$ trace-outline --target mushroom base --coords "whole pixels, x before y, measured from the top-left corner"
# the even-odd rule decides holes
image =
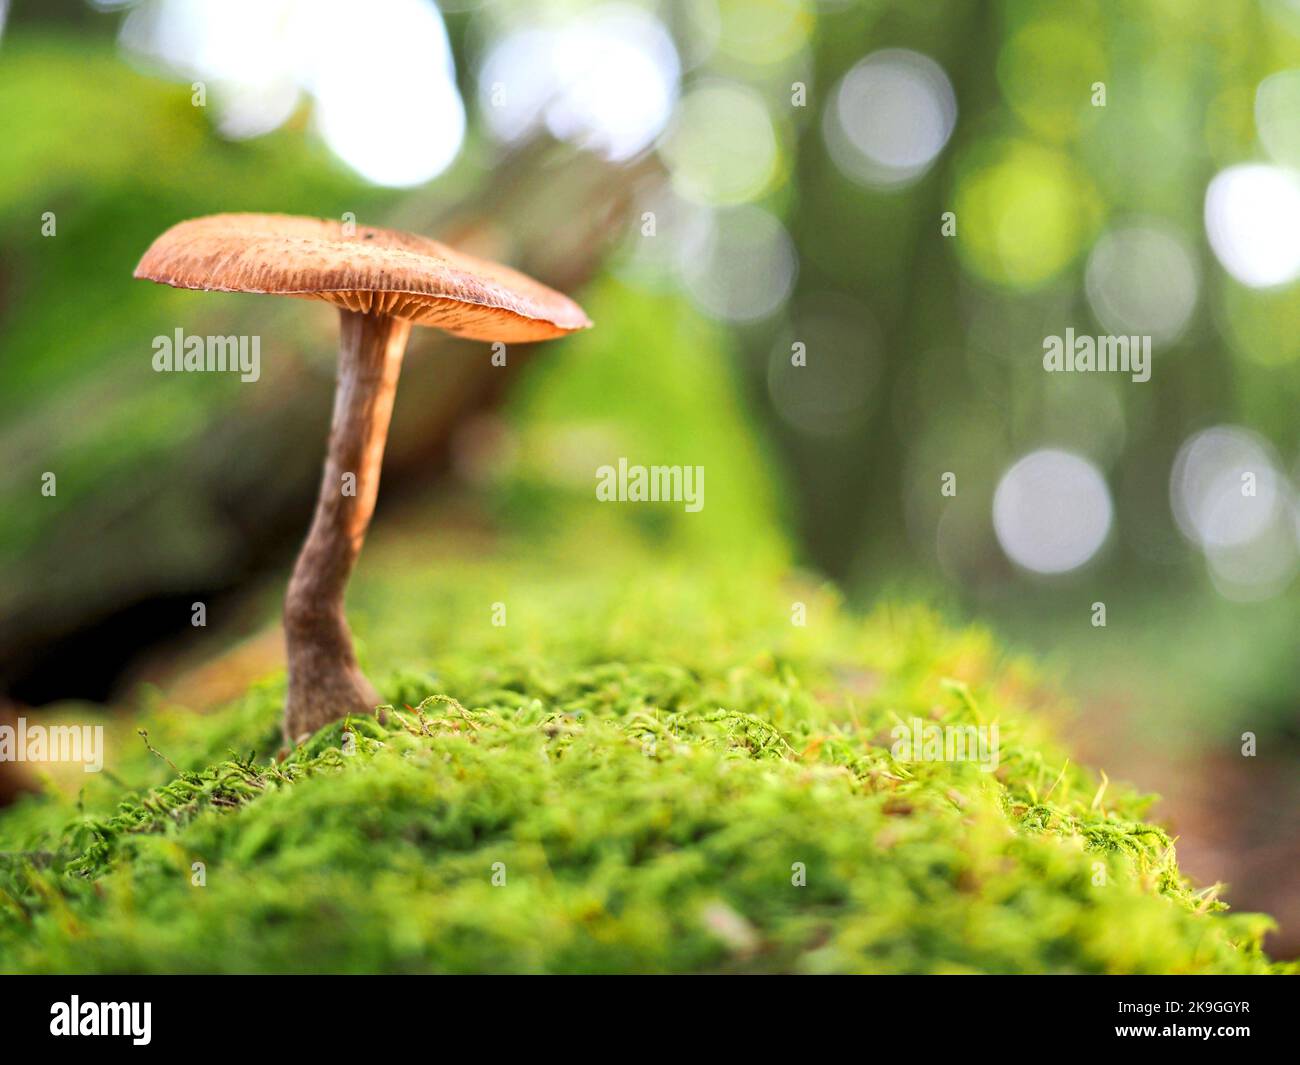
[[[343,608],[345,589],[365,536],[377,497],[383,455],[401,363],[411,324],[404,320],[343,310],[336,394],[327,456],[313,523],[295,566],[286,596],[284,616],[289,676],[284,725],[285,738],[292,744],[345,715],[369,715],[381,699],[357,665]]]
[[[341,618],[341,632],[327,640],[317,636],[301,641],[298,651],[289,655],[290,684],[285,710],[284,735],[290,743],[302,742],[323,726],[351,714],[369,716],[382,701],[377,691],[357,665],[351,643],[351,634]]]

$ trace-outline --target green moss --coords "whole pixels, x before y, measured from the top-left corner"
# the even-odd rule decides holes
[[[348,603],[364,666],[396,709],[387,720],[339,723],[278,760],[282,678],[268,677],[233,705],[204,716],[151,695],[109,727],[105,771],[0,813],[0,969],[7,971],[704,971],[1266,972],[1264,916],[1235,914],[1180,875],[1169,835],[1145,820],[1149,801],[1068,762],[1047,727],[1053,694],[981,629],[952,629],[923,607],[883,604],[865,619],[790,569],[769,475],[726,376],[717,333],[677,305],[603,283],[587,305],[607,338],[673,330],[616,374],[610,347],[556,347],[511,405],[520,447],[511,471],[477,492],[498,521],[439,499],[436,517],[388,515],[367,546]],[[619,457],[706,464],[709,502],[703,511],[592,503],[592,464]],[[993,774],[970,762],[903,762],[893,758],[891,728],[916,718],[939,725],[998,724],[1000,765]],[[266,617],[275,616],[280,585],[266,592]],[[804,603],[807,625],[792,625],[792,604]]]
[[[359,626],[372,653],[417,634],[427,649],[383,687],[396,708],[387,720],[335,724],[280,762],[275,757],[281,682],[261,684],[237,705],[207,717],[157,704],[114,734],[112,772],[94,778],[79,800],[31,800],[0,816],[0,838],[23,852],[0,865],[0,966],[6,970],[603,971],[641,970],[1265,972],[1264,917],[1234,914],[1180,876],[1168,834],[1142,820],[1148,802],[1071,765],[1044,734],[1041,690],[1021,663],[1002,660],[985,632],[948,630],[927,610],[884,607],[866,620],[847,613],[831,594],[770,569],[657,565],[656,549],[608,528],[595,558],[586,539],[503,545],[481,558],[447,529],[438,534],[446,555],[409,566],[410,539],[377,544],[358,599]],[[900,762],[891,755],[890,728],[917,715],[937,724],[1000,724],[1000,768],[988,774],[972,762]],[[489,621],[496,588],[509,588],[507,627]],[[807,603],[808,627],[789,624],[793,600]],[[194,862],[204,862],[206,885],[193,885]]]

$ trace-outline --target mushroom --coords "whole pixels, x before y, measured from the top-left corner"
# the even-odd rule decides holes
[[[583,310],[570,299],[507,267],[465,255],[429,238],[395,231],[357,226],[347,235],[339,222],[281,215],[222,214],[180,222],[157,238],[137,265],[134,276],[179,288],[283,295],[327,301],[339,306],[341,339],[329,445],[314,519],[291,576],[283,609],[289,674],[283,733],[291,744],[344,715],[369,713],[382,701],[357,664],[343,608],[344,592],[373,512],[399,372],[411,325],[433,326],[457,336],[510,343],[549,339],[591,326]]]

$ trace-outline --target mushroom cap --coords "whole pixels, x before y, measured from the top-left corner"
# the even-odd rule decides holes
[[[133,276],[180,288],[282,295],[324,300],[353,311],[389,315],[468,338],[508,342],[523,342],[553,338],[591,325],[582,309],[571,299],[510,268],[470,256],[431,239],[394,230],[357,226],[354,235],[344,236],[341,222],[275,214],[219,214],[180,222],[157,238],[143,256]]]

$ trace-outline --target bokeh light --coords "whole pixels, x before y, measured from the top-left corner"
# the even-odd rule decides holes
[[[1112,502],[1106,483],[1096,467],[1076,454],[1056,449],[1044,449],[1032,452],[1014,464],[1000,479],[993,500],[993,521],[997,538],[1007,556],[1017,565],[1037,573],[1056,574],[1076,569],[1092,558],[1105,542],[1112,522]]]
[[[333,20],[321,19],[318,4],[309,51],[330,59],[316,63],[309,85],[317,100],[315,120],[323,138],[336,154],[370,181],[389,186],[412,186],[429,180],[449,167],[459,150],[465,134],[465,111],[455,84],[453,58],[437,7],[425,0],[384,0],[361,9],[336,3]],[[384,9],[384,21],[372,16],[377,9]],[[358,17],[358,11],[365,11],[372,17]]]
[[[889,49],[875,52],[856,64],[839,82],[823,115],[823,133],[832,158],[843,174],[862,184],[877,187],[896,187],[912,182],[926,172],[950,139],[956,120],[957,106],[951,83],[941,67],[928,57],[909,50]]]
[[[683,97],[660,150],[671,171],[673,185],[684,198],[712,205],[736,204],[754,199],[770,188],[778,172],[779,149],[772,121],[762,97],[754,90],[740,84],[712,81],[703,83]]]
[[[1284,481],[1266,444],[1256,434],[1238,426],[1218,425],[1195,434],[1182,445],[1175,459],[1170,478],[1170,500],[1175,519],[1184,537],[1202,549],[1239,546],[1258,538],[1272,521],[1284,497]]]
[[[867,307],[843,295],[826,293],[803,299],[789,330],[781,335],[770,353],[767,378],[768,392],[774,408],[783,421],[800,432],[816,437],[843,436],[863,427],[880,371],[882,333]],[[802,366],[795,363],[795,344],[802,359]]]
[[[1240,602],[1255,602],[1270,598],[1286,590],[1294,579],[1297,563],[1297,549],[1289,514],[1279,510],[1258,535],[1246,543],[1230,545],[1213,545],[1206,549],[1207,568],[1214,587],[1225,598]]]
[[[747,322],[766,318],[778,310],[790,293],[798,269],[794,245],[779,220],[768,211],[749,205],[718,210],[696,220],[680,247],[679,270],[681,281],[692,301],[710,316],[730,322]]]
[[[1168,343],[1178,338],[1187,326],[1197,302],[1200,280],[1195,258],[1182,239],[1169,231],[1146,224],[1112,230],[1099,238],[1089,258],[1086,271],[1086,289],[1093,312],[1109,335],[1151,335],[1154,343]]]
[[[417,185],[437,176],[455,159],[465,135],[465,114],[455,83],[453,60],[440,13],[431,0],[376,0],[359,8],[342,0],[235,0],[209,5],[176,0],[156,0],[131,10],[123,24],[120,42],[129,51],[210,86],[217,127],[226,137],[247,138],[271,132],[293,116],[304,92],[313,95],[315,124],[330,150],[372,183],[396,186]]]
[[[998,82],[1008,103],[1022,121],[1037,134],[1052,140],[1065,140],[1076,136],[1084,124],[1102,112],[1091,104],[1091,85],[1106,81],[1106,60],[1100,44],[1079,22],[1053,17],[1030,21],[1017,30],[1003,47],[997,63]]]
[[[1296,120],[1300,112],[1300,68],[1275,73],[1264,79],[1257,88],[1255,103],[1255,120],[1259,138],[1265,149],[1274,161],[1300,168],[1300,123]]]
[[[216,126],[226,137],[241,138],[257,136],[274,130],[290,117],[299,102],[301,84],[305,76],[304,57],[296,33],[301,24],[299,5],[294,0],[259,3],[254,0],[235,0],[225,5],[203,5],[170,0],[155,0],[131,11],[123,24],[119,41],[129,50],[210,84]]]
[[[628,228],[612,266],[621,278],[636,286],[658,290],[676,290],[680,281],[679,263],[683,242],[709,226],[712,212],[708,207],[683,199],[660,174],[642,181],[635,197]]]
[[[727,56],[748,64],[763,66],[780,63],[806,47],[815,21],[813,6],[808,0],[698,0],[699,6],[715,8],[718,20],[718,49]]]
[[[955,200],[958,250],[969,269],[982,279],[1009,287],[1031,289],[1053,280],[1078,256],[1093,232],[1098,211],[1094,191],[1066,154],[1022,140],[999,140],[982,144],[961,161]]]
[[[1253,287],[1266,287],[1284,284],[1300,277],[1300,176],[1284,168],[1268,164],[1242,164],[1222,171],[1210,182],[1205,199],[1205,227],[1211,247],[1227,272],[1241,283]]]
[[[677,96],[680,62],[669,34],[653,15],[637,7],[612,3],[589,11],[558,27],[531,25],[512,31],[491,46],[477,77],[480,102],[488,128],[503,141],[516,141],[543,127],[556,137],[618,161],[629,158],[649,146],[667,125]]]

